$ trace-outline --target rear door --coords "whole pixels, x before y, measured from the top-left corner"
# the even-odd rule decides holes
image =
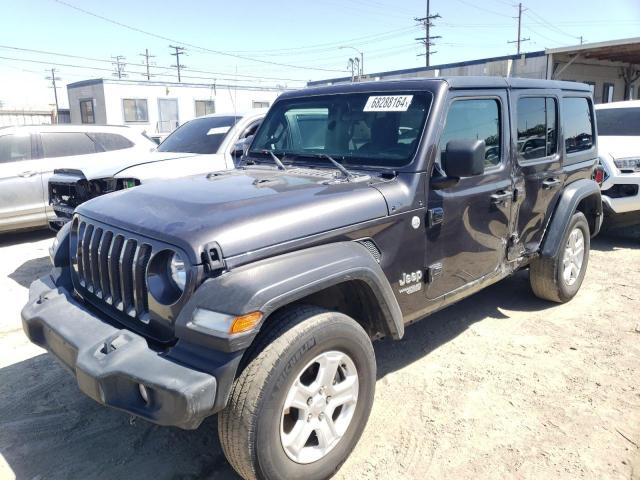
[[[430,189],[428,204],[429,212],[429,227],[427,233],[427,296],[431,301],[469,285],[499,271],[506,254],[506,247],[509,236],[512,198],[512,181],[510,155],[508,102],[506,90],[498,89],[489,91],[465,92],[453,92],[449,95],[445,124],[439,140],[434,175],[442,173],[440,166],[442,156],[448,142],[452,140],[485,140],[485,174],[460,179],[454,186],[438,190]]]
[[[556,204],[565,181],[565,175],[562,170],[562,160],[563,152],[559,137],[559,118],[560,91],[546,90],[513,90],[511,94],[512,106],[512,134],[517,146],[515,153],[515,181],[516,203],[514,211],[518,247],[531,251],[537,250],[546,226]]]
[[[0,137],[0,231],[6,231],[19,228],[26,228],[46,225],[43,185],[41,179],[41,166],[39,160],[35,159],[35,145],[30,134],[5,134]]]

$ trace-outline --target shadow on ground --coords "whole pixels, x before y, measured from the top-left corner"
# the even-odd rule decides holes
[[[35,280],[49,273],[51,269],[51,261],[47,256],[30,260],[24,263],[7,277],[10,278],[22,286],[28,289],[31,283]]]
[[[37,230],[12,233],[0,233],[0,247],[15,245],[43,240],[48,238],[52,238],[56,235],[52,230],[46,229],[40,229],[42,230]]]
[[[128,414],[104,408],[81,394],[71,376],[47,353],[0,369],[0,452],[18,479],[44,478],[53,479],[88,478],[181,478],[238,479],[222,454],[217,436],[216,417],[209,419],[195,432],[156,426],[139,419],[130,425]],[[472,324],[490,316],[508,321],[508,311],[539,311],[553,305],[533,297],[529,290],[527,272],[521,272],[513,277],[493,286],[406,329],[405,338],[402,342],[382,341],[375,344],[378,366],[378,378],[412,363],[462,333]]]

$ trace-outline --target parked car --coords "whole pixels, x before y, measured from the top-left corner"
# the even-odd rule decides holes
[[[640,223],[640,100],[608,103],[596,105],[596,111],[599,141],[599,160],[604,172],[604,180],[601,187],[607,226],[622,226]]]
[[[147,153],[155,146],[152,141],[128,127],[110,126],[64,125],[41,125],[39,126],[17,126],[0,128],[0,232],[43,227],[47,226],[49,218],[55,216],[49,205],[47,193],[47,183],[54,170],[62,166],[77,168],[88,166],[95,167],[112,162],[123,155],[141,156]]]
[[[205,418],[220,411],[217,424],[222,448],[233,468],[245,479],[324,479],[332,476],[354,448],[370,415],[376,382],[376,361],[371,339],[387,336],[395,340],[417,333],[404,327],[526,267],[534,295],[549,301],[568,302],[577,294],[588,266],[590,239],[600,228],[602,213],[600,190],[592,175],[598,158],[590,87],[579,83],[488,77],[455,77],[336,85],[282,93],[268,113],[238,169],[151,184],[97,198],[81,205],[52,245],[53,272],[31,284],[29,301],[21,313],[27,337],[53,354],[74,373],[81,391],[99,402],[162,425],[196,429]],[[549,140],[535,159],[512,150],[533,122],[549,133]]]
[[[243,115],[225,114],[213,114],[197,118],[187,122],[175,130],[155,150],[135,155],[123,155],[111,158],[111,162],[84,166],[80,168],[58,168],[48,182],[48,190],[51,206],[56,216],[49,224],[55,231],[71,218],[75,208],[87,200],[104,194],[150,182],[233,168],[235,160],[242,154],[245,143],[256,131],[265,115],[265,109],[251,111]]]

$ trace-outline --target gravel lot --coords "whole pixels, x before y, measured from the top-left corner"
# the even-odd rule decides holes
[[[600,237],[594,241],[586,280],[578,296],[569,304],[558,306],[533,298],[525,271],[408,328],[403,342],[377,342],[378,374],[376,400],[369,424],[357,448],[335,478],[393,479],[460,478],[602,478],[640,479],[640,238]],[[223,457],[217,438],[215,417],[193,432],[161,427],[103,408],[81,394],[70,376],[47,353],[29,343],[22,332],[19,312],[26,300],[28,283],[48,269],[47,249],[52,239],[47,231],[0,237],[0,296],[3,314],[0,320],[0,478],[38,479],[99,478],[237,478]]]

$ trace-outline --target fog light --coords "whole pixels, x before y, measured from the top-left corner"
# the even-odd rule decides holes
[[[142,398],[148,405],[149,402],[149,394],[148,390],[146,386],[142,384],[139,384],[139,391]]]

